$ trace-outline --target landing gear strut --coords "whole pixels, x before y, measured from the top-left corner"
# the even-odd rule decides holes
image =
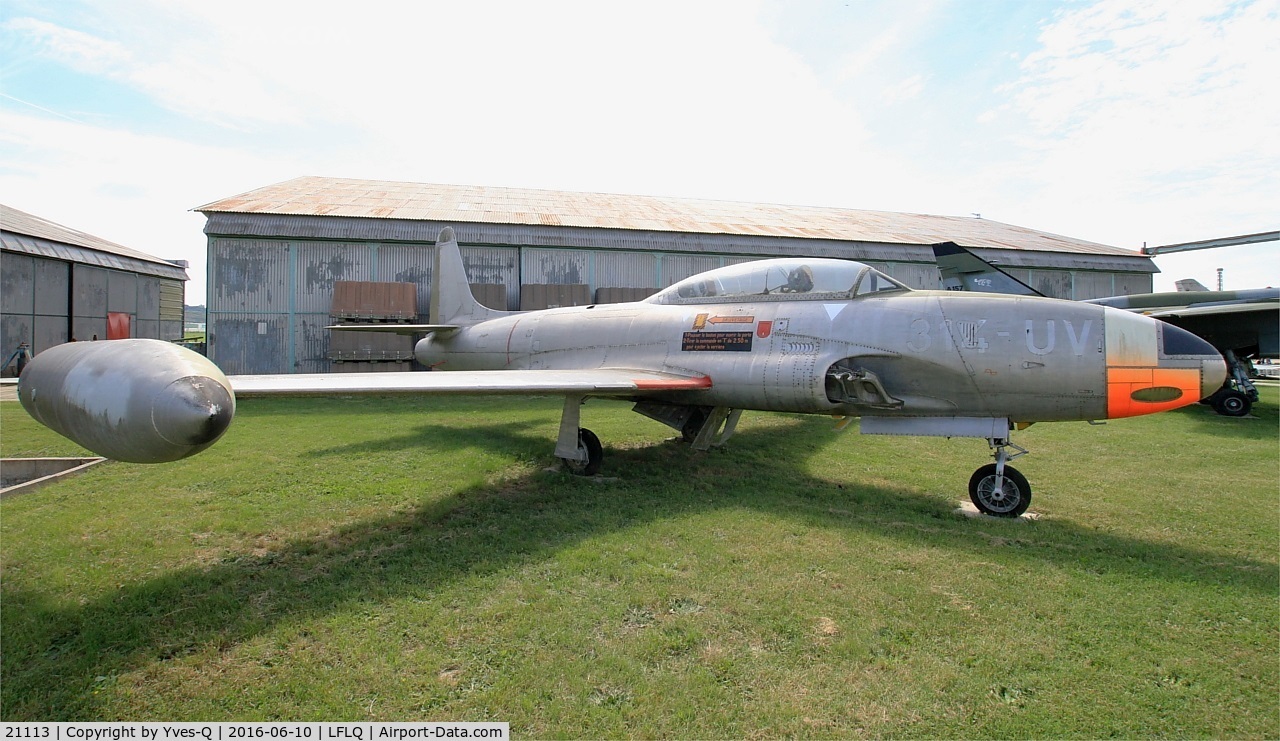
[[[1235,417],[1242,417],[1248,415],[1254,402],[1259,398],[1256,386],[1249,380],[1245,362],[1241,361],[1233,351],[1229,349],[1222,352],[1228,364],[1229,375],[1221,388],[1206,400],[1219,415]]]
[[[1008,461],[1025,454],[1027,450],[1011,443],[1007,438],[988,438],[988,445],[994,449],[995,463],[985,465],[976,470],[969,482],[970,499],[980,512],[991,516],[1013,518],[1019,517],[1028,509],[1031,499],[1031,489],[1027,480],[1017,469],[1007,465]],[[1010,455],[1009,447],[1016,451]]]
[[[591,430],[579,427],[580,419],[580,408],[585,398],[579,395],[571,395],[566,397],[555,454],[562,459],[567,469],[575,475],[592,476],[600,470],[603,460],[603,450],[599,439]]]

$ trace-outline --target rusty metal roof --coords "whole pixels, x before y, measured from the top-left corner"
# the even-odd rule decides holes
[[[306,176],[268,186],[195,208],[200,212],[399,219],[447,222],[589,227],[631,230],[800,238],[915,245],[952,241],[971,247],[1139,257],[1139,252],[984,219],[850,209],[543,190],[362,180]]]
[[[181,280],[188,280],[185,268],[165,260],[0,204],[0,246],[7,251],[25,253],[61,260]]]

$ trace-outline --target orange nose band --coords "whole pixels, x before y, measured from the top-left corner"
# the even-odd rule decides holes
[[[1107,418],[1119,418],[1143,415],[1178,408],[1197,401],[1200,397],[1200,371],[1195,369],[1131,368],[1110,367],[1107,371]]]

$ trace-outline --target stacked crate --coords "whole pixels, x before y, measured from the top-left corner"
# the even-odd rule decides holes
[[[522,284],[520,295],[520,308],[525,311],[570,306],[584,306],[591,303],[591,295],[588,284]]]
[[[596,290],[596,304],[602,304],[619,303],[641,301],[658,292],[658,289],[652,288],[618,287],[601,287]]]
[[[330,315],[333,323],[381,325],[414,323],[417,318],[416,285],[412,283],[353,281],[339,281],[334,283],[334,294]],[[333,362],[335,371],[342,372],[408,371],[413,359],[414,336],[383,332],[352,331],[332,330],[330,337],[328,357]]]

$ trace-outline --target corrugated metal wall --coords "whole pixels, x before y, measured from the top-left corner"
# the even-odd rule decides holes
[[[514,310],[519,307],[521,278],[520,271],[521,256],[519,247],[501,246],[464,246],[460,249],[470,282],[485,284],[502,284],[507,287],[506,305],[498,308],[505,310]],[[430,302],[420,304],[420,311],[425,311]],[[425,249],[428,255],[432,254],[433,247],[429,246]],[[425,290],[429,296],[429,284]]]
[[[657,291],[661,277],[660,263],[661,257],[656,253],[616,252],[602,252],[595,255],[594,288],[645,288]]]
[[[291,314],[295,301],[290,268],[291,250],[290,243],[263,239],[211,239],[208,260],[209,290],[207,302],[207,350],[209,357],[226,372],[234,374],[296,372],[292,362],[296,352]]]
[[[430,288],[432,270],[431,245],[398,245],[374,244],[369,248],[376,250],[377,258],[373,262],[376,269],[367,279],[372,280],[390,282],[413,283],[416,287],[416,302],[419,312],[425,312],[430,303]]]
[[[939,284],[939,276],[935,265],[929,264],[925,265],[914,263],[887,263],[882,266],[877,266],[882,271],[909,287],[919,289],[937,289]]]
[[[591,262],[592,252],[585,250],[576,250],[541,248],[525,248],[522,253],[521,281],[525,284],[556,285],[592,284],[594,276]]]
[[[334,293],[334,283],[340,281],[374,281],[372,251],[376,245],[336,243],[294,244],[294,311],[301,314],[329,315]]]
[[[123,313],[131,316],[131,337],[173,340],[182,338],[183,285],[181,281],[5,251],[0,276],[0,361],[8,357],[20,342],[27,342],[35,353],[74,338],[78,340],[105,339],[107,335],[107,314]],[[173,295],[176,306],[176,320],[162,321],[161,294]]]
[[[660,265],[661,273],[658,288],[665,288],[690,276],[729,264],[724,257],[718,255],[662,254]]]
[[[18,347],[21,342],[26,342],[35,349],[33,341],[35,330],[35,311],[34,258],[26,255],[4,253],[0,266],[0,315],[0,362],[6,360]],[[62,328],[65,334],[65,317]]]
[[[180,282],[160,278],[155,282],[154,306],[159,325],[159,337],[163,339],[177,339],[184,336],[184,318],[185,286]],[[150,298],[141,298],[140,303],[140,317],[145,313],[145,318],[149,320],[152,316],[151,311],[152,304],[148,302]],[[145,297],[149,296],[150,289],[144,279],[141,288],[141,294]]]

